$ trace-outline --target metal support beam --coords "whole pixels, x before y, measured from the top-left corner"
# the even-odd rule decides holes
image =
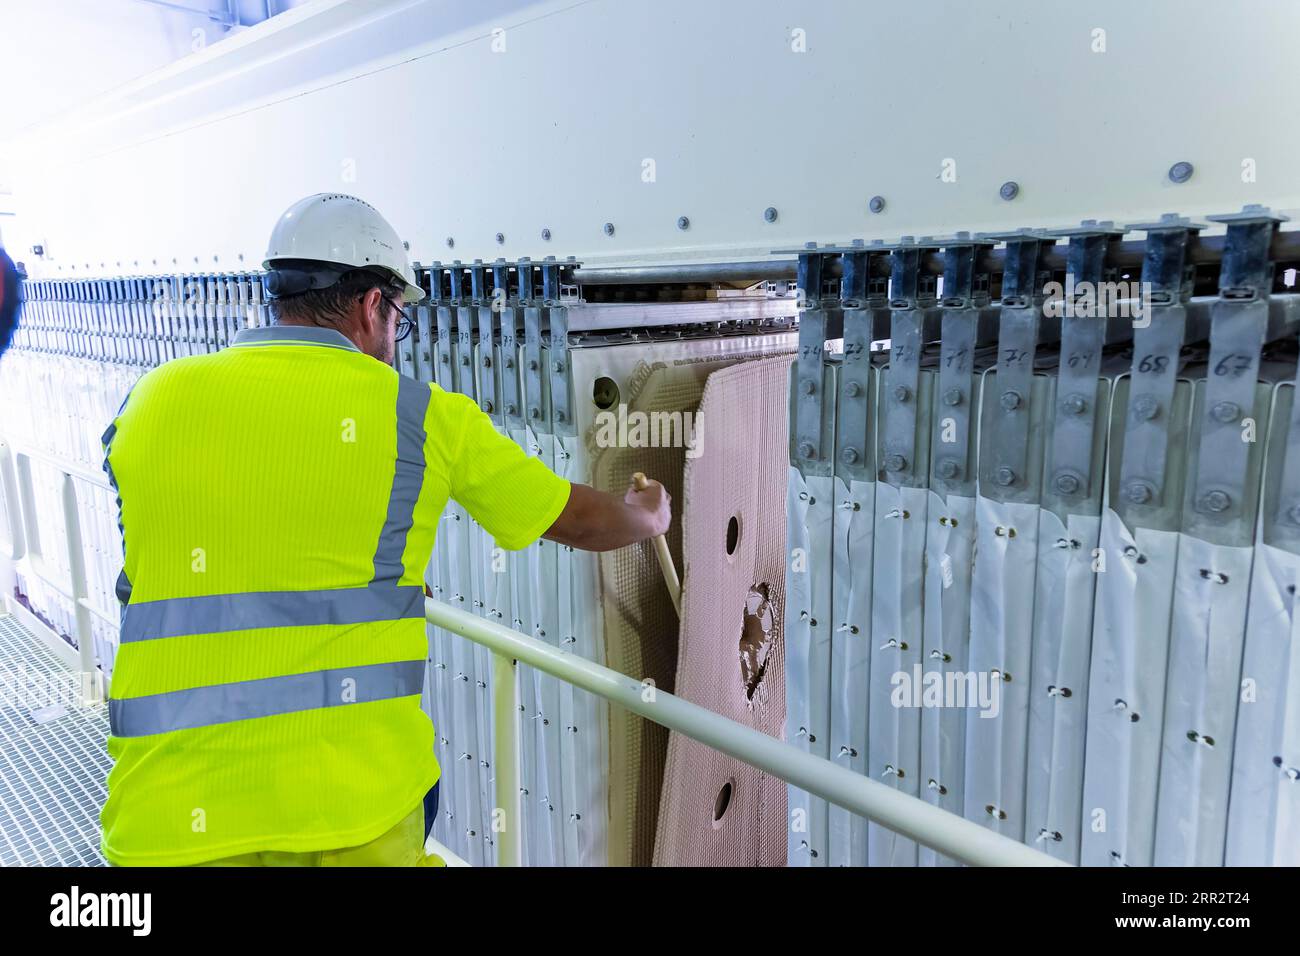
[[[1030,420],[1030,399],[1042,306],[1042,251],[1055,241],[1040,231],[1025,229],[1011,234],[985,235],[980,238],[1006,241],[1005,270],[1003,275],[996,386],[998,396],[985,396],[984,401],[996,401],[999,406],[995,422],[994,451],[987,465],[981,465],[981,487],[987,488],[1001,500],[1009,500],[1028,491],[1038,480],[1027,472]]]
[[[1156,507],[1164,504],[1171,412],[1187,325],[1186,304],[1191,292],[1191,268],[1186,262],[1186,251],[1189,240],[1202,225],[1168,213],[1157,222],[1135,223],[1128,228],[1147,231],[1146,247],[1141,280],[1147,292],[1149,313],[1135,324],[1130,388],[1121,469],[1120,492],[1130,505]]]
[[[987,275],[977,294],[975,265],[977,254],[993,244],[990,240],[974,240],[969,233],[961,232],[951,239],[935,240],[943,244],[944,267],[938,391],[937,400],[943,408],[933,416],[933,448],[942,450],[933,465],[932,485],[939,491],[972,494],[974,486],[972,445],[974,402],[974,354],[976,349],[980,306],[987,304]],[[952,426],[951,441],[944,441],[949,422]]]
[[[1078,227],[1052,231],[1052,235],[1068,239],[1066,281],[1060,308],[1061,334],[1055,416],[1049,470],[1052,493],[1076,500],[1087,498],[1090,493],[1091,460],[1096,416],[1097,389],[1106,329],[1105,305],[1100,290],[1105,274],[1106,249],[1124,232],[1111,223],[1086,220]]]
[[[899,243],[889,244],[891,271],[889,306],[891,313],[891,345],[885,383],[881,397],[884,415],[882,431],[880,468],[882,479],[896,485],[913,486],[924,483],[925,475],[918,470],[918,405],[920,401],[920,361],[925,339],[925,313],[934,306],[934,283],[932,277],[920,275],[919,265],[921,254],[932,249],[932,242],[924,238],[919,245],[911,236],[905,236]]]
[[[1241,516],[1246,490],[1249,443],[1241,440],[1246,420],[1258,421],[1255,405],[1258,376],[1268,320],[1268,298],[1274,274],[1269,251],[1279,223],[1286,220],[1257,205],[1248,205],[1239,213],[1206,217],[1227,224],[1227,241],[1220,276],[1220,296],[1212,310],[1209,367],[1205,390],[1201,440],[1193,502],[1196,512],[1226,521]]]

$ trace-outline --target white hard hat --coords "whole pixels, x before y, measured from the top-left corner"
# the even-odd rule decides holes
[[[268,272],[277,272],[277,261],[289,267],[291,260],[301,275],[302,263],[319,263],[327,268],[314,275],[314,280],[294,291],[326,287],[331,284],[328,275],[350,269],[377,269],[391,275],[394,285],[403,285],[403,301],[408,304],[424,298],[424,292],[417,283],[403,244],[396,232],[374,207],[353,196],[336,193],[319,193],[297,201],[282,214],[272,232],[263,266]]]

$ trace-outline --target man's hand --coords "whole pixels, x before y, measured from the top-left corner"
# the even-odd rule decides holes
[[[563,511],[543,537],[577,549],[597,552],[613,550],[665,533],[671,521],[671,498],[660,483],[648,480],[646,489],[629,488],[623,498],[577,483],[571,484],[570,497]]]
[[[647,531],[644,537],[653,537],[660,534],[667,534],[671,521],[671,497],[661,483],[650,479],[645,479],[645,486],[639,489],[634,480],[624,497],[624,503],[644,513],[643,518],[646,522]]]

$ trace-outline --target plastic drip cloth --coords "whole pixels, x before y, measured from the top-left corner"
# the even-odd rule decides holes
[[[604,700],[563,681],[560,687],[561,745],[565,865],[605,865],[609,859],[608,840],[609,749],[608,716],[610,708]],[[591,585],[596,578],[597,557],[589,552],[559,546],[557,565],[560,601],[559,627],[561,648],[597,662],[605,660],[604,632],[600,624],[600,596]],[[576,437],[556,437],[557,473],[571,481],[587,481],[590,469],[584,444]]]
[[[493,731],[493,709],[491,699],[492,654],[488,649],[472,643],[473,674],[466,683],[472,690],[477,711],[474,725],[476,735],[474,767],[477,773],[478,803],[477,831],[482,842],[485,860],[490,864],[495,862],[495,841],[491,813],[495,805],[492,766],[494,736]],[[480,616],[488,618],[486,599],[487,585],[484,579],[484,555],[492,549],[492,539],[467,512],[462,511],[470,548],[470,573],[472,577],[472,609]]]
[[[540,866],[556,865],[563,860],[559,829],[555,819],[559,810],[558,783],[554,794],[549,781],[558,779],[559,753],[557,682],[522,664],[517,667],[520,732],[520,779],[523,838],[521,852],[523,865]],[[553,570],[549,575],[542,572],[544,561],[554,562],[554,544],[540,541],[529,548],[515,552],[494,552],[495,563],[485,564],[485,572],[504,566],[504,580],[487,592],[489,609],[495,604],[500,613],[486,616],[555,645],[554,594],[542,582],[555,580]],[[510,428],[507,434],[531,456],[554,460],[548,435],[546,456],[532,428]],[[477,678],[490,684],[491,670]],[[501,608],[508,596],[508,610]],[[503,585],[509,593],[500,597]]]
[[[1056,513],[1045,509],[1040,512],[1030,694],[1030,716],[1026,781],[1026,822],[1023,841],[1061,860],[1078,863],[1090,655],[1095,585],[1094,554],[1100,539],[1101,517],[1069,515],[1065,525]]]
[[[788,743],[816,756],[828,757],[830,716],[827,692],[830,682],[831,628],[826,625],[832,612],[832,578],[834,478],[804,475],[795,467],[788,468],[787,543],[789,558],[786,592],[785,624],[786,712],[785,737]],[[791,785],[787,789],[788,826],[787,861],[792,866],[825,866],[828,858],[827,802]]]
[[[479,694],[475,676],[477,668],[474,644],[455,635],[447,634],[448,665],[446,673],[452,727],[455,731],[451,749],[444,752],[441,760],[443,781],[440,789],[450,791],[456,815],[456,837],[448,847],[454,850],[465,849],[466,860],[476,867],[488,863],[482,829],[482,795],[479,783],[479,764],[483,758],[478,746]],[[440,530],[447,543],[447,600],[454,606],[469,610],[472,602],[470,577],[472,572],[468,537],[474,533],[466,512],[458,504],[450,503],[444,515]]]
[[[482,844],[485,864],[495,864],[495,832],[492,826],[492,809],[495,805],[492,764],[494,736],[493,731],[494,712],[491,697],[492,654],[487,648],[471,643],[472,669],[465,682],[472,690],[476,709],[472,742],[473,760],[464,762],[465,767],[473,767],[477,775],[477,817],[471,822]],[[458,504],[454,512],[458,527],[462,528],[468,548],[468,589],[465,593],[466,608],[481,617],[500,623],[501,619],[492,613],[495,576],[489,566],[494,543],[491,536]],[[482,368],[483,345],[475,342],[468,354],[473,369]],[[471,741],[467,735],[461,734],[461,741]],[[463,371],[462,378],[470,373]]]
[[[945,499],[930,491],[926,518],[923,671],[939,674],[963,674],[968,670],[971,585],[975,529],[975,498],[951,495]],[[959,815],[964,812],[965,729],[968,707],[922,708],[921,721],[920,795],[928,802]],[[918,846],[918,865],[957,865],[954,861],[925,846]]]
[[[561,799],[561,760],[560,681],[540,672],[533,672],[536,713],[523,715],[533,729],[529,742],[536,752],[532,762],[535,775],[530,800],[536,810],[533,832],[537,841],[535,858],[538,865],[560,865],[564,862],[563,825]],[[528,581],[528,615],[524,631],[552,645],[559,646],[558,599],[555,588],[558,545],[543,539],[524,551]],[[554,467],[554,444],[550,435],[541,436],[531,427],[526,427],[526,451],[539,457],[550,466]]]
[[[1247,604],[1254,548],[1215,545],[1183,533],[1179,540],[1161,758],[1154,863],[1159,866],[1222,866],[1235,725],[1237,717]]]
[[[541,713],[540,672],[521,664],[517,666],[520,731],[520,754],[521,824],[524,836],[521,847],[522,865],[554,865],[555,858],[552,852],[553,810],[549,810],[549,800],[541,800],[545,755],[546,751],[537,714]],[[537,636],[531,566],[538,546],[529,549],[505,553],[509,575],[509,625],[532,636]],[[534,458],[537,453],[527,428],[517,427],[506,430],[511,439]]]
[[[994,501],[981,495],[977,500],[977,538],[973,572],[973,593],[969,666],[995,707],[969,709],[966,724],[967,755],[965,783],[965,816],[1011,838],[1021,840],[1025,829],[1025,781],[1033,620],[1039,505]]]
[[[1151,865],[1154,845],[1154,827],[1165,696],[1165,685],[1178,533],[1140,528],[1133,534],[1109,507],[1102,515],[1101,545],[1106,570],[1097,574],[1092,658],[1090,668],[1080,861],[1084,865]]]
[[[1300,556],[1270,545],[1258,544],[1250,595],[1242,674],[1244,686],[1238,716],[1227,826],[1225,864],[1232,866],[1263,865],[1300,866],[1300,618],[1295,614],[1297,586],[1300,582]]]
[[[833,624],[831,673],[830,750],[834,760],[860,774],[866,774],[868,746],[868,698],[870,682],[872,575],[850,571],[873,567],[875,482],[834,478]],[[828,804],[828,866],[866,866],[867,860],[868,822],[843,808]]]
[[[435,752],[444,760],[451,745],[448,735],[453,725],[453,710],[451,688],[451,637],[444,629],[428,626],[429,651],[428,678],[424,687],[423,707],[433,720],[435,732]],[[449,559],[445,531],[445,513],[439,521],[430,565],[426,572],[426,583],[434,597],[439,600],[446,600],[450,592],[449,577]],[[432,831],[435,839],[457,852],[464,847],[463,835],[456,821],[454,786],[448,783],[440,794],[438,813]]]
[[[873,570],[872,638],[870,654],[869,728],[867,771],[871,778],[912,796],[919,796],[921,712],[914,699],[897,700],[904,687],[899,684],[899,675],[911,687],[921,666],[923,645],[924,555],[929,490],[921,488],[898,487],[878,481],[875,496],[875,560]],[[868,825],[868,864],[874,866],[913,866],[918,863],[917,843],[873,822]]]
[[[515,615],[513,605],[512,565],[506,551],[498,547],[491,534],[476,522],[472,524],[477,542],[477,558],[478,606],[474,609],[489,621],[511,627]],[[493,826],[492,810],[497,804],[495,793],[494,740],[495,710],[492,699],[493,654],[482,646],[476,648],[476,662],[478,669],[480,716],[478,727],[480,753],[488,758],[480,762],[480,777],[483,831],[493,854],[496,847],[496,831]],[[530,822],[521,809],[520,827],[525,834],[529,832]],[[523,746],[520,742],[521,761],[531,764],[532,748],[527,748],[529,756],[525,762]]]
[[[702,454],[686,462],[683,493],[683,599],[680,648],[675,683],[677,695],[779,739],[786,714],[782,631],[786,549],[785,517],[779,509],[787,468],[787,406],[785,388],[791,360],[785,356],[733,366],[710,374],[699,409],[703,428]],[[654,861],[656,865],[779,866],[786,863],[786,785],[780,779],[675,732],[669,741]]]

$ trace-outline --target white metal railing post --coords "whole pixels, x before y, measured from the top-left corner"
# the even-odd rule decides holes
[[[0,496],[3,497],[8,526],[8,537],[5,544],[9,559],[16,562],[24,556],[25,550],[24,530],[17,481],[15,475],[13,458],[10,445],[0,436]]]
[[[493,695],[495,755],[494,760],[494,799],[496,812],[501,814],[500,827],[494,835],[498,854],[498,866],[520,866],[522,862],[522,799],[520,789],[520,754],[517,671],[516,661],[511,656],[493,652]],[[497,815],[493,813],[493,827],[497,827]]]
[[[22,449],[18,449],[14,461],[14,467],[18,488],[18,508],[20,509],[24,528],[27,554],[37,574],[44,577],[41,566],[43,557],[40,533],[35,508],[35,484],[32,478],[31,457]]]
[[[1067,864],[973,822],[804,751],[662,690],[647,698],[641,683],[616,671],[554,647],[503,626],[430,598],[426,600],[426,619],[469,640],[549,674],[745,762],[966,864],[992,866],[1063,866]]]
[[[68,562],[71,581],[71,594],[75,616],[75,627],[81,673],[82,693],[83,701],[96,704],[104,698],[95,657],[90,611],[87,606],[88,588],[74,476],[65,471],[61,474],[63,508]]]

